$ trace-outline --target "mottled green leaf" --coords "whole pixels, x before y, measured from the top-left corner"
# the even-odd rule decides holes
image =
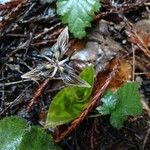
[[[86,35],[85,28],[91,26],[90,22],[92,21],[95,15],[95,14],[93,13],[98,11],[100,7],[100,3],[99,0],[57,0],[57,13],[60,15],[63,22],[64,23],[68,23],[69,28],[72,34],[73,32],[74,36],[80,39],[84,37]]]
[[[5,117],[4,119],[0,120],[0,150],[61,150],[59,146],[55,144],[53,139],[52,136],[47,134],[44,130],[39,127],[33,126],[29,126],[25,120],[19,117],[15,116],[10,116],[12,117]]]
[[[25,134],[19,147],[20,150],[61,150],[61,148],[57,145],[54,143],[54,138],[53,140],[52,136],[48,135],[43,129],[37,126],[34,126],[30,128],[30,132],[28,132]]]
[[[49,108],[47,117],[46,126],[47,127],[55,127],[69,122],[76,118],[86,107],[90,99],[90,96],[92,91],[92,87],[94,80],[94,70],[93,66],[91,66],[86,68],[81,72],[80,76],[83,80],[87,81],[91,86],[90,88],[86,87],[67,87],[60,91],[54,98]]]
[[[20,118],[12,116],[13,117],[5,117],[4,119],[0,120],[0,150],[16,150],[18,149],[21,142],[26,131],[28,126],[27,125],[26,121]]]
[[[122,127],[124,122],[125,121],[127,120],[129,116],[133,116],[140,115],[142,112],[142,105],[140,100],[140,96],[139,89],[138,91],[139,86],[137,82],[132,82],[128,83],[125,83],[121,88],[120,87],[116,93],[108,92],[106,94],[102,99],[103,103],[103,105],[98,107],[97,109],[99,113],[103,115],[110,114],[110,122],[113,127],[118,128],[118,129]]]
[[[101,100],[103,103],[103,105],[96,108],[96,109],[100,114],[105,115],[109,114],[115,109],[117,101],[117,99],[115,95],[112,91],[108,90]]]
[[[110,121],[113,126],[117,128],[121,128],[123,126],[123,122],[129,117],[127,116],[133,116],[140,115],[142,112],[142,105],[140,99],[140,94],[138,88],[139,88],[139,84],[136,82],[132,82],[124,84],[124,86],[117,90],[116,95],[117,96],[119,101],[118,102],[114,111],[112,111]]]

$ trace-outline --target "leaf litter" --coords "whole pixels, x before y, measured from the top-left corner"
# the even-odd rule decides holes
[[[60,62],[68,58],[67,64],[60,67],[65,67],[70,70],[69,74],[73,73],[76,79],[83,68],[93,64],[95,67],[95,82],[92,95],[93,99],[95,99],[95,103],[90,103],[80,116],[70,124],[69,129],[66,128],[69,126],[62,126],[55,132],[57,141],[63,140],[60,144],[64,149],[131,149],[139,149],[142,147],[149,150],[149,140],[147,132],[149,131],[149,118],[146,109],[141,116],[134,118],[130,118],[122,129],[116,130],[109,124],[107,116],[96,118],[88,118],[88,114],[94,113],[94,108],[100,104],[99,97],[106,89],[111,88],[114,92],[126,82],[133,79],[141,79],[141,92],[144,96],[145,108],[149,108],[149,39],[149,16],[148,10],[149,8],[148,1],[144,0],[131,2],[125,1],[116,2],[102,1],[102,6],[101,11],[97,12],[95,19],[92,23],[92,27],[86,29],[87,35],[85,39],[81,41],[74,39],[71,34],[68,42],[67,49],[59,51],[55,54],[54,46],[65,27],[61,22],[56,13],[56,1],[38,1],[26,0],[22,1],[18,0],[13,0],[5,4],[0,4],[0,16],[2,20],[0,23],[1,38],[0,47],[0,63],[1,67],[0,88],[0,113],[1,119],[7,115],[18,115],[28,120],[29,124],[40,124],[44,127],[48,108],[54,98],[60,90],[66,86],[61,80],[59,71],[54,72],[55,81],[48,78],[50,72],[44,74],[44,76],[40,75],[41,78],[34,78],[34,81],[29,80],[31,76],[27,72],[32,73],[34,69],[38,66],[51,64],[51,60],[59,60]],[[113,75],[116,56],[119,60],[119,64]],[[27,80],[22,80],[21,76],[23,76],[28,74]],[[81,84],[86,83],[78,78]],[[66,74],[62,77],[69,77]],[[54,68],[58,67],[58,62]],[[64,139],[66,135],[70,136]]]

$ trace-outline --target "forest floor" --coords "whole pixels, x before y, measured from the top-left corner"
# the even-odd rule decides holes
[[[115,89],[128,80],[140,82],[140,87],[141,101],[143,105],[143,112],[140,116],[128,119],[120,130],[118,130],[112,127],[109,122],[109,116],[93,117],[88,117],[67,137],[62,140],[59,144],[65,150],[107,150],[111,149],[120,150],[150,150],[150,5],[149,0],[132,0],[132,2],[127,0],[121,0],[117,8],[113,6],[107,0],[102,2],[102,9],[97,13],[95,18],[92,23],[92,27],[87,29],[87,36],[82,40],[75,39],[72,34],[70,34],[69,43],[69,49],[65,55],[71,55],[74,51],[87,50],[88,52],[88,56],[92,59],[94,51],[99,48],[104,52],[100,54],[108,57],[102,60],[96,69],[97,73],[97,78],[101,78],[105,84],[105,82],[107,75],[112,69],[112,65],[115,58],[114,55],[119,55],[119,59],[121,66],[121,70],[114,80],[110,83],[110,87]],[[37,83],[31,80],[23,80],[21,76],[46,61],[40,57],[41,52],[49,51],[49,48],[56,42],[59,35],[65,27],[61,22],[58,15],[56,13],[56,0],[47,3],[36,0],[13,0],[5,4],[0,4],[0,118],[4,118],[5,116],[16,115],[23,117],[31,124],[39,125],[43,126],[46,118],[47,111],[52,99],[64,85],[61,80],[49,80],[43,79]],[[33,110],[29,111],[29,104],[32,109]],[[82,53],[76,57],[82,57]],[[76,65],[74,61],[72,65]],[[81,65],[78,61],[78,65]]]

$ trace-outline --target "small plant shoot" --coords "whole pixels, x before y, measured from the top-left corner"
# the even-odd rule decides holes
[[[95,13],[95,12],[99,11],[100,7],[100,3],[99,0],[58,0],[57,3],[57,12],[61,17],[62,22],[66,24],[68,24],[70,32],[73,33],[74,37],[81,39],[86,36],[86,33],[85,28],[91,26],[91,24],[90,22],[94,19]]]
[[[103,105],[96,108],[96,109],[101,115],[105,115],[110,114],[110,122],[113,127],[118,128],[118,129],[122,127],[124,122],[125,121],[127,120],[129,116],[136,116],[141,114],[142,112],[142,105],[140,99],[140,94],[138,90],[139,86],[137,82],[132,82],[128,83],[125,83],[122,87],[118,89],[116,93],[114,93],[110,91],[106,92],[105,96],[102,99]]]

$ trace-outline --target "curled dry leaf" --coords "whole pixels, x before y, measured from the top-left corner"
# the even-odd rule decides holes
[[[115,90],[122,86],[123,84],[130,80],[131,80],[132,74],[132,66],[128,60],[122,59],[120,61],[120,68],[118,70],[118,72],[117,72],[115,77],[112,81],[109,86],[112,90]]]
[[[108,87],[109,88],[113,91],[115,91],[125,83],[131,79],[132,75],[132,67],[130,63],[128,63],[130,62],[124,59],[120,59],[120,65],[118,70],[115,76],[111,82]],[[108,75],[108,71],[109,73],[110,69],[111,71],[114,65],[114,61],[113,59],[107,67],[109,67],[103,72],[97,75],[99,76],[96,78],[100,78],[100,82],[101,81],[97,86],[101,85],[101,82],[105,81]]]

